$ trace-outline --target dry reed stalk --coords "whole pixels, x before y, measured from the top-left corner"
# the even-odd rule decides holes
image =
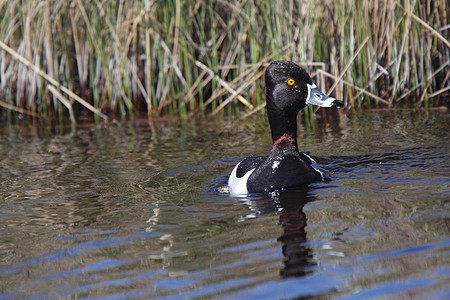
[[[84,48],[80,41],[76,19],[78,18],[73,11],[69,12],[73,37],[75,53],[75,60],[77,68],[80,85],[80,90],[82,96],[87,89],[88,83],[88,76],[89,72],[88,67],[89,56],[89,52],[87,49],[86,44],[84,44]]]
[[[387,105],[390,105],[390,102],[375,95],[369,92],[364,89],[360,88],[356,86],[351,83],[344,80],[340,79],[343,83],[361,92],[374,99]],[[339,79],[334,75],[325,71],[321,70],[318,70],[319,73],[323,73],[326,76],[334,79],[335,80]]]
[[[70,101],[65,97],[52,85],[48,84],[47,87],[47,88],[63,105],[68,109],[70,118],[72,124],[76,124],[76,120],[75,115],[73,111],[72,102]]]
[[[450,42],[445,38],[436,30],[417,16],[410,11],[406,12],[414,19],[418,22],[425,28],[427,29],[449,48],[450,48]]]
[[[196,61],[196,66],[204,70],[214,77],[219,83],[224,88],[235,97],[243,104],[251,109],[253,108],[253,105],[248,102],[245,98],[240,95],[225,81],[217,75],[209,68],[205,65],[199,61]]]
[[[439,73],[450,66],[450,61],[448,61],[441,66],[432,74],[425,80],[424,80],[421,82],[415,87],[406,92],[397,98],[396,101],[397,102],[401,101],[403,99],[419,88],[423,86],[426,82],[428,82]],[[443,83],[447,82],[449,73],[448,72],[446,76],[444,79]]]
[[[32,116],[38,118],[44,118],[45,120],[45,117],[32,111],[23,109],[24,108],[17,107],[7,103],[0,101],[0,106],[1,106],[9,110],[16,111],[16,112]]]
[[[254,114],[260,111],[266,107],[266,102],[265,102],[261,104],[250,111],[246,113],[238,119],[241,120],[245,119]]]
[[[210,82],[213,77],[211,74],[210,74],[205,70],[203,70],[186,94],[186,98],[184,102],[185,105],[192,101],[197,93],[198,93],[199,88],[203,87]],[[202,78],[207,74],[209,74],[209,76],[205,79]]]
[[[150,0],[145,0],[145,21],[146,25],[145,34],[145,63],[144,68],[146,91],[148,96],[145,99],[147,103],[147,112],[149,115],[152,110],[153,112],[152,87],[152,69],[151,46],[151,42],[150,35],[151,31],[150,20],[150,10],[156,0],[150,4]]]
[[[266,70],[264,70],[260,72],[252,75],[252,76],[249,80],[245,81],[243,85],[241,85],[235,92],[237,93],[231,95],[220,104],[211,114],[211,116],[213,116],[220,112],[220,110],[224,108],[227,105],[233,100],[246,89],[257,80],[258,80],[264,75],[265,71]],[[252,107],[249,108],[252,109]]]
[[[392,103],[396,94],[397,90],[399,87],[399,75],[402,59],[405,54],[404,51],[405,47],[408,48],[407,44],[409,35],[409,31],[411,23],[410,20],[410,5],[409,1],[410,0],[406,1],[407,6],[405,14],[403,17],[406,17],[405,25],[405,29],[403,33],[403,38],[402,36],[400,50],[397,57],[395,61],[396,64],[394,76],[393,91],[389,100],[390,103]],[[414,3],[413,8],[415,4],[415,0],[414,0]]]
[[[446,87],[441,89],[429,95],[428,98],[432,98],[444,93],[448,91],[450,91],[450,86],[448,86]]]
[[[351,59],[348,62],[344,68],[341,73],[337,78],[332,87],[327,91],[327,95],[329,95],[333,92],[334,88],[338,85],[342,78],[353,63],[356,58],[359,54],[362,49],[366,44],[370,37],[366,37],[365,39],[358,48]]]
[[[50,1],[46,1],[45,5],[44,20],[44,26],[45,30],[44,39],[44,45],[45,53],[47,64],[47,73],[48,73],[50,77],[55,78],[54,61],[53,45],[53,41],[51,31],[51,25],[50,16],[51,12]],[[53,99],[53,105],[56,106],[56,99]]]
[[[7,52],[23,64],[31,69],[37,74],[52,84],[57,87],[72,98],[91,111],[105,120],[109,118],[84,100],[62,85],[54,79],[34,65],[28,60],[19,54],[0,40],[0,48]]]

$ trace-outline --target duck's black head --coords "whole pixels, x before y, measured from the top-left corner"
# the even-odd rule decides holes
[[[325,107],[339,107],[343,106],[343,102],[327,96],[319,91],[306,71],[295,63],[288,61],[274,61],[268,67],[265,72],[267,109],[272,132],[272,136],[275,146],[282,137],[293,139],[294,146],[297,147],[296,140],[297,130],[296,117],[300,110],[310,104]]]

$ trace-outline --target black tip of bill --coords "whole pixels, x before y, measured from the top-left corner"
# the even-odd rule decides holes
[[[342,107],[344,106],[344,102],[334,99],[336,100],[332,101],[331,106],[332,107]]]
[[[327,96],[317,89],[317,86],[313,83],[311,84],[307,84],[308,92],[308,94],[305,103],[308,105],[313,105],[323,107],[343,107],[344,103],[343,102],[332,97]]]

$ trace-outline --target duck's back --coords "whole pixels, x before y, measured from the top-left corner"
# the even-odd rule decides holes
[[[276,151],[272,151],[268,157],[255,169],[249,177],[247,183],[247,188],[249,192],[259,192],[275,190],[280,190],[293,188],[308,184],[322,179],[321,175],[313,168],[311,159],[303,153],[297,151],[281,150]]]

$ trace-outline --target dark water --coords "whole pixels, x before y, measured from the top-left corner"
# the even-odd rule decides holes
[[[331,182],[314,184],[294,192],[236,198],[221,194],[217,190],[239,158],[252,154],[266,154],[271,147],[267,121],[262,117],[248,119],[232,127],[228,121],[200,122],[139,122],[117,125],[80,127],[74,132],[40,127],[2,126],[0,136],[0,299],[97,298],[119,299],[138,298],[292,299],[304,297],[358,299],[389,298],[450,299],[450,237],[449,233],[450,167],[449,113],[429,111],[389,111],[340,115],[336,118],[321,120],[300,128],[300,149],[310,152],[333,177]]]

